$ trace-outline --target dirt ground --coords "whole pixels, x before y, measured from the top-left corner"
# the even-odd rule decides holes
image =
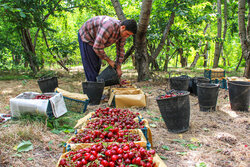
[[[150,125],[153,137],[153,147],[160,156],[168,167],[250,167],[250,119],[249,112],[231,111],[229,101],[228,91],[224,89],[220,89],[217,104],[217,110],[213,112],[203,112],[199,111],[199,106],[197,97],[190,94],[190,125],[189,130],[180,134],[169,133],[161,115],[155,99],[159,93],[159,89],[164,89],[168,86],[167,79],[155,78],[151,80],[140,83],[136,82],[136,76],[135,72],[128,71],[124,72],[123,79],[131,80],[134,84],[148,94],[149,103],[147,109],[139,109],[133,108],[132,111],[140,112],[144,118],[148,120]],[[8,121],[0,125],[0,167],[50,167],[55,166],[63,150],[62,145],[72,134],[53,134],[43,125],[39,124],[23,123],[19,123],[15,121]],[[38,85],[36,80],[12,80],[8,81],[0,81],[0,113],[10,113],[9,100],[21,93],[29,91],[40,92]],[[68,91],[82,93],[81,80],[83,73],[77,69],[68,74],[63,74],[59,75],[59,87]],[[23,140],[31,140],[33,144],[33,150],[28,152],[17,153],[14,147]],[[107,102],[97,106],[88,106],[87,113],[97,108],[107,106]]]

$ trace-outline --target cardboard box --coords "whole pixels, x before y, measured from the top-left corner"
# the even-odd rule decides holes
[[[147,97],[145,93],[140,89],[136,88],[112,88],[111,90],[110,97],[108,103],[110,106],[112,105],[117,108],[122,108],[139,107],[146,107],[147,105]]]

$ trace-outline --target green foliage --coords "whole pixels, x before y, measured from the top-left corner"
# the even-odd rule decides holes
[[[187,148],[191,150],[194,150],[202,146],[199,142],[193,142],[182,139],[173,139],[173,141],[175,141],[181,144],[182,146]]]
[[[26,70],[29,65],[30,61],[26,51],[24,49],[22,31],[24,29],[30,33],[31,41],[34,46],[35,52],[33,59],[38,71],[47,66],[52,66],[56,64],[56,61],[60,61],[67,66],[72,66],[81,64],[81,59],[78,46],[77,34],[79,29],[85,21],[94,16],[99,15],[107,15],[118,18],[117,17],[111,1],[99,0],[86,1],[88,0],[45,1],[31,0],[27,1],[21,0],[0,0],[0,68],[3,70]],[[175,20],[166,39],[171,41],[170,47],[165,45],[156,60],[161,70],[163,70],[167,54],[169,57],[168,67],[175,66],[180,66],[179,49],[183,49],[183,56],[187,58],[188,62],[188,67],[193,61],[196,53],[202,54],[205,47],[206,42],[208,42],[208,68],[213,66],[214,46],[216,41],[222,42],[222,39],[217,39],[217,18],[215,1],[181,0],[174,1],[166,0],[154,0],[147,35],[148,45],[152,47],[154,51],[158,46],[169,20],[171,13],[175,11]],[[238,32],[238,1],[228,1],[228,32],[223,47],[224,58],[228,61],[226,63],[220,57],[219,66],[225,68],[235,68],[240,60],[241,48]],[[131,18],[139,20],[142,1],[130,0],[119,0],[125,15],[129,20]],[[116,55],[115,46],[104,49],[111,59],[115,59]],[[125,46],[126,51],[132,46],[133,38],[129,37]],[[134,69],[131,59],[129,57],[125,67],[127,69]],[[204,60],[202,56],[198,61],[196,67],[199,68],[203,66]],[[47,48],[42,31],[45,33],[49,47]],[[239,67],[245,67],[244,58]],[[203,33],[204,29],[209,24],[206,34]],[[0,79],[6,79],[15,78],[14,76],[8,78],[4,77]],[[222,10],[224,10],[224,4],[222,4]],[[221,18],[224,19],[223,13]]]
[[[200,163],[195,165],[195,167],[206,167],[206,164],[203,162]]]
[[[58,118],[56,118],[54,117],[47,120],[47,127],[51,129],[53,133],[62,133],[60,132],[70,133],[74,132],[74,127],[79,119],[83,117],[85,115],[74,112],[72,112],[68,111],[67,113],[62,116]]]
[[[24,141],[17,146],[17,151],[20,152],[24,152],[25,150],[25,152],[29,151],[33,149],[33,144],[29,141]]]

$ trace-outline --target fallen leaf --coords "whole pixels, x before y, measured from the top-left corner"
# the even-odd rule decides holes
[[[158,126],[155,124],[150,124],[149,123],[150,127],[155,128]]]

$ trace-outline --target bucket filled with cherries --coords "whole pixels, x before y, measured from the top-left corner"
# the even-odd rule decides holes
[[[189,127],[190,111],[190,107],[189,94],[191,94],[187,91],[169,90],[171,91],[165,91],[165,93],[160,95],[156,98],[157,103],[162,116],[167,127],[169,132],[177,133],[181,133],[187,131]]]

